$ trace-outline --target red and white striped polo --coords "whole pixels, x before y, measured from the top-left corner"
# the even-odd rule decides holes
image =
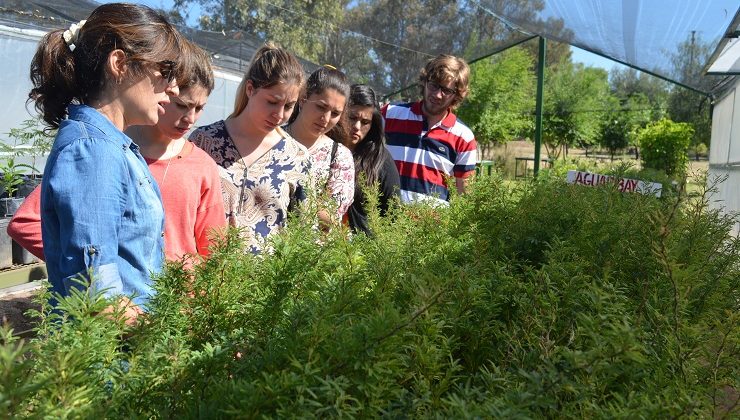
[[[449,200],[449,191],[446,184],[448,177],[465,178],[474,173],[477,160],[477,144],[471,130],[466,126],[451,112],[440,122],[430,128],[422,112],[422,101],[414,103],[387,105],[381,109],[385,122],[385,130],[387,146],[395,162],[400,174],[401,197],[404,202],[409,202],[430,199],[446,205]]]

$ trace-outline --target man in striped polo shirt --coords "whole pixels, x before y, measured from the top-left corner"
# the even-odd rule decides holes
[[[447,205],[450,196],[446,180],[453,176],[458,193],[464,193],[467,178],[474,173],[477,160],[477,145],[472,131],[457,118],[453,111],[467,95],[470,69],[463,59],[449,55],[439,55],[427,63],[420,73],[419,80],[423,98],[419,102],[384,106],[382,111],[388,148],[400,173],[402,202],[411,202],[429,200],[437,204]]]

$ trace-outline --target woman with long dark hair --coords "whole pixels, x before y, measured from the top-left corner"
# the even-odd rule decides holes
[[[309,76],[296,112],[291,116],[286,131],[308,149],[310,155],[312,186],[319,198],[328,198],[319,204],[318,216],[320,225],[323,229],[339,224],[353,201],[355,184],[353,159],[350,151],[343,145],[347,140],[348,135],[346,115],[350,86],[344,73],[332,67],[325,66],[318,69]]]
[[[385,147],[382,117],[379,109],[374,91],[368,85],[356,84],[351,87],[350,94],[348,115],[350,136],[344,145],[353,153],[356,176],[356,183],[354,200],[347,213],[349,225],[356,232],[363,232],[370,235],[367,217],[366,200],[364,190],[368,188],[379,188],[378,202],[380,214],[384,215],[388,209],[390,201],[400,197],[399,192],[400,181],[398,171],[393,159]]]

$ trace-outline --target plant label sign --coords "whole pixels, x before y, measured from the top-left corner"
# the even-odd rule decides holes
[[[568,170],[566,181],[570,184],[589,186],[594,187],[604,185],[608,183],[616,183],[618,189],[622,192],[636,192],[644,194],[652,194],[657,197],[661,197],[662,188],[662,184],[651,182],[644,182],[640,180],[625,178],[616,178],[612,176],[573,170]]]

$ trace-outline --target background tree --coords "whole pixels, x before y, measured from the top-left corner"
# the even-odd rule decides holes
[[[566,61],[547,69],[545,88],[543,127],[543,141],[551,158],[557,158],[562,154],[567,156],[567,148],[575,145],[588,146],[597,142],[602,119],[606,109],[606,103],[609,93],[607,74],[605,70],[571,63]]]
[[[505,0],[481,1],[463,0],[452,2],[444,0],[314,0],[297,2],[286,0],[175,0],[174,18],[179,21],[186,19],[189,6],[199,4],[203,13],[199,21],[199,28],[214,31],[241,31],[262,40],[272,40],[307,60],[322,64],[331,64],[347,73],[351,80],[371,84],[381,95],[409,87],[395,99],[414,99],[419,93],[414,86],[420,69],[427,60],[441,53],[455,54],[470,60],[488,53],[502,45],[524,36],[487,11],[489,7],[502,7],[518,16],[533,18],[544,8],[542,0]],[[558,22],[552,21],[547,24],[557,26]],[[553,51],[553,57],[562,55]]]
[[[546,66],[551,67],[563,62],[571,62],[572,52],[570,44],[563,42],[558,42],[548,39],[546,49]],[[560,39],[567,40],[572,38],[572,34],[569,30],[565,29],[563,21],[550,18],[546,21],[539,24],[544,26],[549,33]],[[539,42],[535,39],[524,44],[524,46],[534,58],[538,57]]]
[[[387,91],[394,91],[414,84],[417,80],[419,71],[426,61],[441,53],[459,54],[464,50],[465,32],[460,30],[464,22],[464,13],[456,3],[445,0],[360,0],[355,7],[357,19],[353,21],[357,31],[383,42],[374,42],[370,54],[375,61],[374,72],[370,77],[378,83],[378,88],[383,88]],[[416,90],[404,92],[403,96],[416,95]]]
[[[600,128],[599,139],[599,144],[608,150],[612,161],[614,160],[615,154],[631,145],[636,146],[636,135],[637,131],[645,127],[648,123],[652,121],[650,103],[647,97],[641,93],[638,93],[633,95],[625,100],[616,95],[609,95],[605,102],[607,110],[604,115]]]
[[[710,103],[708,96],[676,85],[671,88],[668,100],[668,115],[672,121],[690,123],[694,129],[690,147],[695,148],[700,144],[709,145],[711,137],[711,126]],[[719,78],[711,76],[702,76],[701,72],[711,53],[711,46],[703,41],[700,33],[692,32],[678,47],[672,58],[673,68],[673,76],[678,80],[696,87],[706,92],[710,91]]]
[[[174,7],[181,11],[187,11],[191,4],[200,4],[203,13],[199,21],[199,28],[214,31],[228,31],[239,30],[263,40],[271,40],[292,51],[303,58],[317,62],[324,52],[329,38],[336,26],[341,26],[348,0],[316,0],[295,2],[287,0],[175,0]]]
[[[606,101],[608,110],[606,111],[600,128],[599,139],[599,144],[609,150],[612,162],[616,152],[625,148],[629,145],[629,124],[627,115],[623,110],[621,105],[616,97],[611,97]]]
[[[532,110],[534,106],[534,75],[532,71],[533,59],[525,49],[515,47],[508,50],[472,64],[471,93],[458,111],[458,115],[474,132],[483,156],[490,146],[496,143],[504,143],[514,138],[530,136],[533,128]]]
[[[671,84],[664,80],[639,71],[629,67],[621,67],[615,66],[610,70],[609,77],[609,82],[612,93],[624,103],[632,98],[640,96],[639,102],[644,103],[650,112],[650,119],[656,121],[661,119],[666,116],[668,99]]]

